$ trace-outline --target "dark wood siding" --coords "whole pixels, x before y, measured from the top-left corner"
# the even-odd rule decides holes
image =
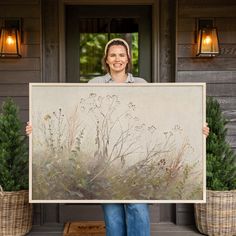
[[[233,149],[236,151],[236,23],[236,2],[232,0],[228,0],[224,1],[220,0],[179,0],[177,8],[178,9],[177,20],[177,38],[176,42],[177,50],[176,65],[177,63],[176,74],[176,82],[207,82],[207,95],[216,97],[219,102],[226,118],[229,120],[228,127],[228,134],[227,138]],[[201,17],[206,18],[214,18],[216,26],[218,30],[220,46],[220,55],[215,58],[195,58],[197,47],[195,40],[196,19]],[[186,224],[194,222],[193,211],[193,204],[177,204],[176,211],[176,218],[177,224]]]
[[[43,67],[42,73],[43,77],[42,75],[43,82],[59,82],[59,32],[58,1],[52,0],[41,0],[42,12],[42,27],[43,31],[42,36],[42,46],[43,44],[42,53],[43,51],[42,58],[42,69]]]
[[[9,96],[13,98],[20,107],[20,116],[22,121],[24,122],[28,121],[28,82],[41,82],[41,72],[40,31],[41,18],[40,1],[36,0],[29,1],[29,0],[10,0],[6,1],[0,1],[0,24],[2,25],[3,21],[5,17],[16,17],[22,19],[22,28],[23,34],[21,48],[22,59],[4,59],[0,58],[0,103],[5,100],[5,98]]]
[[[207,95],[216,97],[220,104],[225,116],[228,120],[228,136],[227,138],[234,150],[236,151],[236,2],[232,0],[220,1],[222,0],[178,0],[178,18],[177,41],[177,71],[176,82],[207,82]],[[201,17],[206,18],[214,18],[218,31],[220,46],[220,56],[213,58],[195,58],[196,53],[195,30],[196,19]]]
[[[158,32],[160,36],[160,53],[159,57],[160,63],[160,77],[158,81],[166,83],[175,81],[175,59],[176,55],[175,44],[176,37],[175,33],[176,27],[176,6],[175,1],[171,0],[161,0],[160,3],[160,32]]]
[[[5,1],[0,1],[0,25],[1,27],[5,17],[16,17],[22,19],[22,28],[23,34],[21,48],[22,59],[4,59],[0,58],[0,105],[8,97],[13,97],[14,100],[20,108],[20,117],[23,123],[28,122],[29,116],[29,96],[28,84],[31,82],[41,82],[41,13],[40,0],[9,0]],[[34,204],[34,224],[40,224],[42,221],[41,211],[42,207],[40,204]]]

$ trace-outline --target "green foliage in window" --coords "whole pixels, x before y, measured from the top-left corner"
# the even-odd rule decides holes
[[[138,33],[133,33],[132,36],[132,73],[137,76],[139,73],[138,62],[139,64],[139,52],[138,47],[139,49],[138,44],[139,46],[138,37]]]
[[[80,79],[85,79],[86,81],[86,76],[90,77],[94,77],[103,74],[102,64],[101,61],[104,54],[104,50],[107,40],[107,34],[83,33],[85,34],[80,34],[80,74],[82,78]]]

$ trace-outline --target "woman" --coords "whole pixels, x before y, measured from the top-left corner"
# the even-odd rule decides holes
[[[104,215],[105,222],[106,226],[106,235],[109,236],[150,236],[150,223],[148,205],[146,204],[102,204]],[[97,77],[89,81],[89,83],[147,83],[144,79],[136,77],[129,73],[128,72],[131,66],[131,59],[129,46],[125,40],[118,38],[116,38],[111,40],[106,44],[104,52],[104,56],[102,61],[103,65],[107,72],[107,74],[103,76]]]
[[[147,204],[103,204],[102,206],[104,213],[105,222],[106,226],[106,236],[150,236],[150,227],[149,210]],[[131,59],[129,46],[125,40],[118,38],[116,38],[109,41],[106,45],[103,60],[103,65],[107,72],[107,74],[103,76],[97,77],[89,81],[89,83],[147,83],[144,79],[136,77],[129,73],[128,72],[130,68],[131,64]],[[26,133],[29,135],[32,131],[32,126],[28,123],[26,129]],[[208,136],[209,132],[209,128],[207,126],[203,128],[203,134]]]

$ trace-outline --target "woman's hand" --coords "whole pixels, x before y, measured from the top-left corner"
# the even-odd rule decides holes
[[[207,122],[205,126],[204,126],[202,130],[204,135],[207,137],[208,137],[210,130],[209,126],[208,128],[208,124]]]
[[[28,136],[32,133],[32,126],[28,121],[27,123],[27,127],[26,125],[25,131]]]

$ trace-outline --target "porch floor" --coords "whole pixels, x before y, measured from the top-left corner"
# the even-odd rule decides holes
[[[168,222],[169,223],[158,223],[160,224],[153,223],[151,226],[151,236],[198,236],[203,235],[199,233],[194,225],[188,225],[182,226],[173,224]],[[55,226],[51,225],[49,226],[34,226],[30,232],[27,236],[62,236],[63,234],[63,228],[65,228],[61,225],[59,226]]]

